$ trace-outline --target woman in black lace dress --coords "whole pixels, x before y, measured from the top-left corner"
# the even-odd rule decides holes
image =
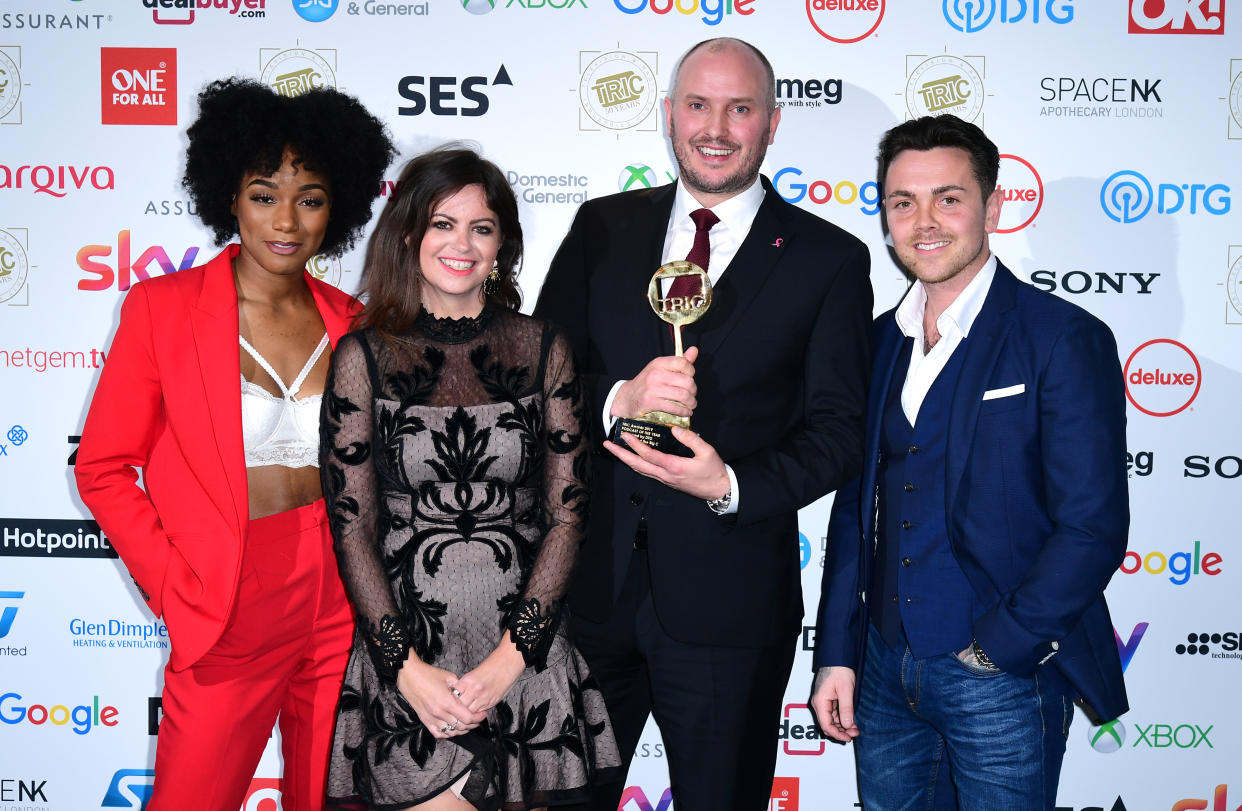
[[[513,277],[523,248],[516,201],[500,170],[468,149],[441,149],[408,163],[368,245],[364,290],[368,304],[361,331],[343,337],[335,353],[324,402],[321,470],[342,576],[357,612],[357,631],[339,708],[328,786],[329,807],[348,809],[525,809],[582,801],[589,784],[620,763],[600,692],[566,635],[560,605],[585,528],[587,449],[579,387],[568,343],[549,326],[515,311],[520,299]]]

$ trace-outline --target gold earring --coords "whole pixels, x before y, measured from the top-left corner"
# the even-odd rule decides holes
[[[484,295],[490,297],[495,295],[499,287],[500,277],[498,261],[495,261],[491,270],[485,279],[483,287]]]

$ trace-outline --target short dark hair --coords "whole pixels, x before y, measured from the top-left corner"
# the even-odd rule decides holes
[[[339,256],[353,246],[368,221],[386,169],[396,152],[381,122],[353,97],[329,88],[316,89],[295,97],[284,97],[257,81],[235,77],[211,82],[198,96],[199,116],[187,130],[188,142],[183,186],[191,198],[203,223],[213,230],[217,243],[224,244],[239,233],[231,209],[243,177],[253,172],[266,177],[280,169],[286,149],[294,155],[301,166],[324,175],[329,185],[330,216],[320,253]]]
[[[764,79],[766,112],[770,114],[775,109],[776,89],[774,71],[768,59],[757,47],[743,40],[730,37],[720,37],[702,41],[693,46],[683,54],[675,67],[669,94],[675,93],[680,73],[685,61],[698,50],[705,48],[714,53],[731,46],[735,47],[739,46],[753,54],[759,61],[764,71]]]
[[[418,271],[418,257],[422,239],[429,226],[433,209],[441,201],[470,185],[482,185],[488,206],[497,216],[501,242],[496,261],[500,280],[487,302],[516,311],[522,300],[516,281],[516,270],[523,253],[523,236],[514,192],[500,169],[473,150],[457,144],[447,144],[412,159],[404,166],[393,193],[382,210],[368,243],[362,282],[362,294],[367,307],[358,322],[359,326],[375,326],[384,337],[392,337],[406,330],[418,315],[421,307],[420,275]]]
[[[974,177],[979,182],[985,202],[997,186],[999,167],[999,152],[996,146],[979,127],[948,113],[937,116],[927,116],[907,121],[888,130],[881,140],[877,157],[878,182],[883,189],[888,168],[901,152],[909,150],[926,151],[941,147],[957,148],[967,152]]]

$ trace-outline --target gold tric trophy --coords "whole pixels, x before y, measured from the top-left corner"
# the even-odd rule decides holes
[[[650,281],[647,292],[648,302],[659,318],[672,326],[676,356],[683,356],[682,326],[699,320],[709,309],[712,299],[711,281],[706,272],[696,264],[679,259],[660,266]],[[630,433],[645,444],[662,452],[685,457],[694,455],[689,449],[672,436],[672,425],[690,429],[690,418],[656,410],[644,414],[636,418],[617,418],[608,434],[611,441],[624,446],[621,433]]]

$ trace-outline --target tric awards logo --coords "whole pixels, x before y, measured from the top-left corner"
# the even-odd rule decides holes
[[[984,57],[963,58],[947,54],[933,56],[907,54],[907,79],[905,93],[907,109],[913,118],[951,113],[964,120],[974,122],[981,114],[985,96],[981,72],[984,68]]]
[[[617,50],[608,52],[590,51],[579,52],[579,71],[578,95],[580,104],[579,129],[586,131],[610,130],[616,132],[633,129],[648,132],[655,132],[655,123],[651,120],[656,104],[658,92],[656,73],[658,66],[658,55],[653,52],[630,52]],[[582,119],[584,113],[589,122]]]
[[[260,61],[263,66],[260,76],[261,81],[271,87],[276,93],[288,97],[294,97],[315,88],[336,87],[335,64],[336,50],[310,50],[296,47],[290,49],[260,48]]]

